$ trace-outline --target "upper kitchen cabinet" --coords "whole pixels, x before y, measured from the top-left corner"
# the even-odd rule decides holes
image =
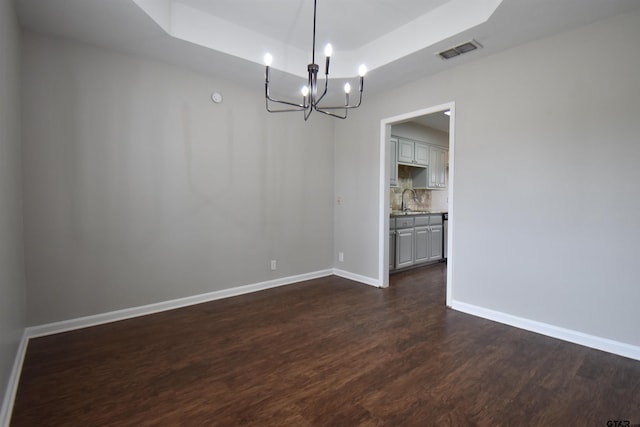
[[[448,150],[442,147],[430,145],[429,148],[429,171],[428,188],[437,189],[445,189],[447,186],[447,168]]]
[[[398,138],[398,152],[397,161],[398,163],[416,166],[428,166],[429,162],[429,146],[425,143]]]
[[[390,137],[390,142],[390,186],[395,188],[398,184],[398,168],[397,164],[398,146],[398,139],[394,137]]]
[[[397,145],[397,164],[398,170],[397,185],[405,187],[409,186],[415,189],[440,190],[446,189],[448,184],[448,148],[450,141],[448,129],[450,124],[449,117],[441,111],[391,125],[390,134]],[[391,186],[394,186],[393,181],[395,167],[391,165]]]

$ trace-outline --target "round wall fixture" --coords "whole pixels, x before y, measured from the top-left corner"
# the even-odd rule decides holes
[[[211,98],[214,103],[221,103],[223,99],[222,95],[218,92],[214,92],[211,94]]]

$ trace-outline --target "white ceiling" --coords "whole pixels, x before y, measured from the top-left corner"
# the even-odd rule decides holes
[[[425,0],[421,3],[411,0],[400,2],[389,0],[377,0],[374,8],[371,0],[320,0],[316,38],[316,63],[321,63],[324,44],[331,43],[335,46],[330,75],[342,78],[355,77],[360,63],[366,63],[369,69],[376,69],[486,22],[502,0]],[[274,56],[273,68],[304,78],[306,71],[305,65],[310,62],[313,43],[313,0],[275,0],[225,2],[225,0],[210,2],[199,0],[132,0],[173,37],[253,62],[261,63],[266,51]]]
[[[167,61],[259,88],[263,83],[262,55],[268,50],[274,54],[274,68],[286,73],[271,73],[275,85],[301,80],[310,59],[313,12],[313,0],[15,0],[21,25],[35,32],[66,38],[115,50]],[[369,95],[476,59],[545,36],[640,7],[640,0],[318,0],[317,39],[317,63],[323,63],[322,47],[328,40],[333,44],[332,75],[342,78],[356,76],[357,63],[365,63],[371,71],[366,78],[365,90]],[[439,58],[436,53],[471,39],[477,40],[484,48],[447,61]],[[297,95],[298,85],[291,89]]]
[[[318,0],[317,15],[317,31],[319,39],[324,38],[334,40],[334,44],[345,50],[355,49],[394,30],[450,1],[444,0]],[[181,3],[202,11],[237,25],[251,30],[301,49],[312,49],[312,32],[313,0],[176,0],[175,3]]]
[[[418,117],[412,119],[408,121],[439,130],[448,134],[450,129],[449,128],[449,123],[450,119],[448,115],[444,114],[444,111],[441,111]]]

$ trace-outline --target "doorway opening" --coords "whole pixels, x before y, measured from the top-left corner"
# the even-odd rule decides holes
[[[380,162],[379,227],[379,282],[381,287],[389,287],[390,255],[390,240],[389,227],[391,210],[398,200],[392,200],[391,174],[392,170],[391,161],[397,156],[392,157],[391,147],[392,131],[400,129],[404,132],[412,132],[411,127],[417,129],[422,126],[443,130],[441,123],[445,112],[449,111],[448,118],[448,167],[446,171],[447,184],[445,190],[432,190],[438,192],[435,202],[438,206],[438,210],[442,210],[442,203],[445,203],[449,218],[445,257],[447,261],[446,305],[450,307],[453,285],[453,267],[454,263],[452,243],[454,234],[455,217],[453,202],[454,187],[455,119],[455,102],[451,102],[387,118],[381,120],[380,137]],[[430,204],[432,199],[428,199]]]

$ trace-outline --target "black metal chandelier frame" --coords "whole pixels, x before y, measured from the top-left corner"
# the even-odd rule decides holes
[[[345,98],[344,105],[336,106],[321,106],[320,103],[328,92],[330,59],[332,50],[329,44],[325,50],[325,73],[324,90],[318,97],[318,77],[319,67],[315,62],[316,40],[316,22],[317,0],[314,0],[313,30],[312,63],[307,66],[308,77],[307,86],[302,87],[302,103],[297,103],[278,99],[271,96],[270,91],[270,66],[272,58],[269,54],[265,55],[265,62],[266,66],[265,77],[265,102],[267,111],[273,113],[303,111],[305,122],[314,110],[335,118],[346,119],[349,109],[357,108],[361,105],[363,92],[364,76],[366,72],[364,65],[360,66],[359,75],[359,93],[357,103],[349,105],[351,85],[347,82],[344,87]],[[284,108],[279,108],[275,109],[270,105],[274,103],[287,106]],[[337,112],[342,109],[342,113]]]

